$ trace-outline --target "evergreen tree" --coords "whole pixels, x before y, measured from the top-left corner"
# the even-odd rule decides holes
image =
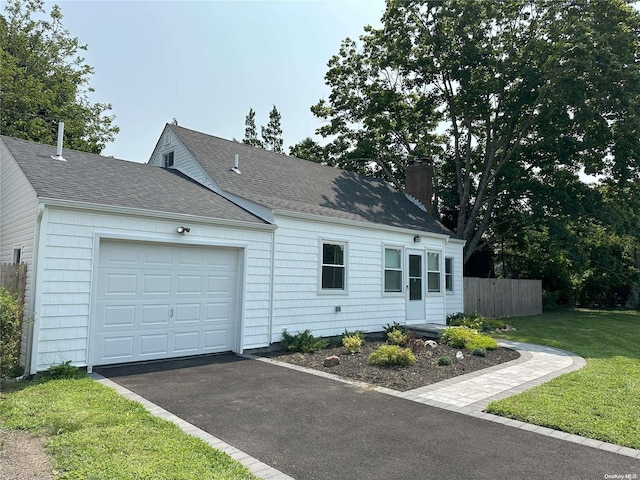
[[[262,142],[265,149],[273,151],[277,153],[284,153],[283,144],[281,122],[281,116],[275,105],[274,105],[269,114],[269,121],[266,127],[262,127],[261,130]]]
[[[243,143],[258,147],[262,147],[263,146],[262,142],[258,139],[257,135],[257,131],[255,121],[255,112],[251,107],[245,119],[245,136],[243,140]]]

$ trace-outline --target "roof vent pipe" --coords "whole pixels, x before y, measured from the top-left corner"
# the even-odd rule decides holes
[[[239,155],[237,154],[235,154],[235,158],[234,167],[231,169],[234,173],[241,174],[241,172],[239,168]]]
[[[67,161],[63,158],[62,153],[63,138],[64,130],[64,122],[59,122],[58,127],[58,133],[57,142],[56,155],[50,157],[56,160]]]

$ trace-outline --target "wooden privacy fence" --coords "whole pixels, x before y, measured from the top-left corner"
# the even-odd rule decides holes
[[[530,316],[542,313],[542,280],[503,279],[464,277],[464,313],[476,313],[489,318],[502,318],[516,316]]]
[[[6,263],[4,264],[0,264],[0,286],[6,289],[12,293],[18,295],[22,303],[24,303],[25,293],[26,288],[27,268],[26,264],[23,263],[19,264],[12,264]]]

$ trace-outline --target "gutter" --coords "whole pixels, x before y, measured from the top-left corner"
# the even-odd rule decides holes
[[[45,206],[41,203],[38,207],[35,232],[32,263],[31,284],[29,307],[29,320],[33,319],[33,321],[28,321],[27,334],[27,340],[25,356],[25,374],[29,373],[31,375],[37,373],[37,352],[35,335],[38,330],[36,327],[37,320],[36,311],[36,299],[38,295],[38,261],[41,239],[41,225],[45,210]]]

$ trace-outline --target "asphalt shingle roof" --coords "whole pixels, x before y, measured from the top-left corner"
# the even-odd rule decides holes
[[[172,213],[186,214],[219,219],[241,221],[261,224],[265,222],[238,206],[176,172],[145,164],[141,164],[63,148],[64,161],[52,159],[56,149],[52,146],[4,136],[0,136],[35,190],[38,197],[84,202],[94,204],[125,207]]]
[[[297,212],[372,223],[455,236],[455,234],[422,210],[386,181],[268,151],[241,143],[223,139],[174,125],[168,126],[202,166],[212,179],[225,191],[247,199],[271,209]],[[240,174],[232,172],[235,154],[239,155]]]

